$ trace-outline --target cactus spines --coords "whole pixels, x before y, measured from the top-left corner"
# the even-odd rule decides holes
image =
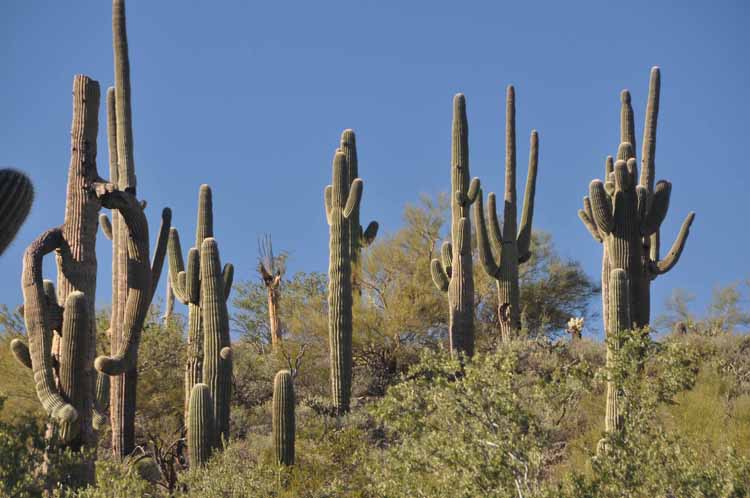
[[[290,370],[282,370],[277,373],[274,379],[273,398],[273,413],[272,422],[275,459],[277,463],[284,465],[294,465],[295,457],[295,397],[292,376]]]
[[[219,448],[222,442],[228,441],[232,372],[232,364],[227,307],[224,293],[218,246],[214,238],[210,237],[204,240],[201,247],[200,262],[201,291],[200,300],[204,338],[203,382],[210,387],[212,402],[212,412],[215,425],[215,446]]]
[[[210,186],[203,184],[199,189],[197,222],[196,227],[196,246],[188,250],[186,267],[183,259],[179,233],[176,228],[170,228],[168,249],[169,253],[169,270],[170,286],[175,297],[181,302],[188,305],[188,341],[185,377],[185,416],[186,420],[190,394],[195,384],[202,381],[202,374],[204,366],[204,334],[202,320],[201,295],[203,291],[201,280],[201,258],[200,253],[203,241],[207,238],[213,236],[212,192]],[[233,275],[233,265],[227,263],[221,273],[224,302],[229,296]]]
[[[102,372],[97,372],[97,378],[95,387],[94,404],[93,426],[95,430],[102,430],[108,423],[108,418],[106,413],[110,402],[110,377]]]
[[[209,459],[213,448],[214,440],[214,431],[213,408],[210,389],[208,385],[201,383],[196,383],[191,390],[188,409],[187,426],[188,453],[190,466],[195,468],[203,466]]]
[[[12,169],[1,169],[0,174],[0,256],[15,237],[30,211],[34,195],[33,186],[27,175]]]
[[[516,162],[515,92],[512,85],[507,88],[506,111],[506,152],[504,208],[502,229],[497,216],[495,193],[490,193],[488,198],[489,236],[487,229],[480,191],[479,200],[474,206],[474,211],[480,260],[487,274],[496,280],[498,295],[498,318],[502,342],[507,342],[517,335],[521,327],[520,314],[519,264],[526,262],[531,257],[530,248],[536,182],[538,163],[538,134],[534,129],[531,133],[528,172],[520,230],[517,225]]]
[[[350,406],[352,365],[352,307],[353,301],[352,292],[349,218],[359,204],[364,183],[359,178],[349,181],[345,154],[339,148],[334,155],[332,170],[332,184],[327,186],[325,190],[324,200],[326,215],[329,226],[329,290],[328,294],[329,316],[329,334],[332,390],[332,402],[339,413],[347,412]]]
[[[641,171],[639,176],[635,152],[634,121],[630,95],[626,90],[621,95],[621,119],[620,142],[616,159],[608,158],[605,167],[605,180],[592,180],[589,190],[589,196],[584,198],[584,208],[579,211],[579,216],[595,240],[603,243],[604,252],[602,274],[603,299],[605,330],[611,315],[609,311],[609,269],[618,268],[625,270],[629,281],[631,327],[644,327],[650,323],[650,286],[653,279],[671,269],[677,262],[684,248],[690,227],[694,219],[694,213],[688,214],[676,240],[667,256],[661,260],[659,256],[659,229],[667,213],[671,191],[671,183],[662,180],[655,184],[655,159],[656,129],[659,106],[660,70],[655,66],[651,72],[651,76],[642,145]]]
[[[350,248],[353,284],[355,289],[359,290],[360,255],[362,248],[370,245],[376,237],[379,226],[378,221],[371,221],[364,230],[360,222],[360,211],[358,204],[352,212],[349,218],[350,238]],[[346,155],[346,163],[348,167],[348,180],[350,184],[359,177],[358,168],[358,158],[356,144],[356,136],[354,130],[350,129],[345,129],[342,134],[340,141],[340,150]]]
[[[436,258],[431,261],[431,272],[434,283],[439,290],[448,294],[449,312],[449,338],[452,354],[460,351],[470,356],[474,353],[474,329],[473,302],[474,298],[473,275],[473,265],[471,253],[471,244],[470,207],[480,195],[480,183],[476,177],[470,181],[468,145],[468,126],[464,94],[457,94],[453,101],[453,111],[451,153],[451,243],[446,242],[441,246],[442,262]]]

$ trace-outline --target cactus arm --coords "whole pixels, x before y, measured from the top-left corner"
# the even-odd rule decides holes
[[[188,263],[187,270],[185,273],[185,287],[187,299],[189,303],[197,304],[200,300],[200,250],[194,247],[188,251]]]
[[[583,201],[583,209],[578,212],[580,218],[595,240],[601,243],[603,240],[595,223],[592,209],[590,199],[588,196],[584,196]]]
[[[1,169],[0,174],[0,256],[15,237],[30,211],[34,195],[33,186],[26,174],[10,169]]]
[[[634,156],[634,151],[636,147],[634,121],[634,115],[631,103],[631,96],[629,90],[623,90],[621,93],[621,101],[620,144],[630,144],[631,148],[631,153],[625,157],[619,157],[617,158],[626,160]]]
[[[641,230],[646,218],[646,214],[648,209],[648,205],[651,196],[646,188],[640,185],[636,185],[635,189],[636,193],[636,209],[638,220],[641,224]]]
[[[503,235],[503,228],[497,216],[496,201],[496,196],[494,192],[491,192],[488,196],[488,203],[487,214],[489,218],[489,232],[491,245],[495,253],[499,255],[502,253]]]
[[[674,267],[678,261],[684,248],[689,232],[691,226],[695,217],[695,213],[691,212],[686,218],[683,223],[679,233],[669,252],[665,258],[650,266],[653,274],[658,275],[666,273]]]
[[[212,191],[209,185],[203,184],[199,187],[198,210],[196,228],[196,238],[195,247],[200,250],[201,245],[204,240],[209,237],[213,237],[213,212]]]
[[[324,190],[324,203],[327,222],[330,226],[332,221],[331,218],[332,203],[332,199],[333,185],[327,185]]]
[[[16,338],[11,341],[10,346],[11,351],[14,357],[18,362],[20,364],[28,369],[32,369],[32,362],[29,350],[26,344],[20,339]]]
[[[476,177],[471,180],[466,196],[469,204],[473,204],[476,200],[481,188],[481,184],[479,178]]]
[[[437,288],[442,292],[447,293],[449,285],[449,278],[441,262],[437,259],[432,259],[430,269],[431,267],[431,275],[434,283]]]
[[[487,230],[483,205],[482,196],[480,195],[473,207],[474,211],[475,223],[477,235],[477,243],[480,260],[485,271],[491,278],[497,278],[499,271],[499,264],[495,261],[488,238]]]
[[[346,204],[343,211],[343,216],[348,219],[352,213],[358,208],[360,203],[363,191],[363,181],[357,177],[352,183],[349,190],[349,194],[347,198]]]
[[[519,233],[517,240],[518,247],[519,263],[526,262],[531,257],[530,248],[534,207],[536,181],[538,166],[538,133],[534,130],[531,132],[530,143],[529,164],[521,218]]]
[[[613,211],[612,206],[602,183],[600,180],[593,180],[590,184],[590,197],[592,206],[592,210],[596,224],[599,229],[605,236],[612,232],[614,225]]]
[[[63,330],[60,342],[59,379],[60,390],[65,399],[69,400],[75,409],[80,413],[84,410],[84,382],[83,377],[88,374],[90,367],[86,365],[86,355],[89,345],[88,331],[89,321],[86,298],[82,292],[74,291],[69,294],[66,300],[63,318]],[[80,433],[80,424],[73,422],[64,422],[59,424],[60,437],[65,443],[70,442]]]
[[[517,165],[516,158],[516,148],[515,91],[513,85],[507,86],[506,101],[506,131],[505,136],[506,142],[505,175],[503,221],[503,235],[502,239],[504,242],[515,241],[517,237],[517,207],[516,174]]]
[[[105,236],[108,240],[112,241],[113,239],[112,225],[107,215],[102,212],[99,216],[99,223],[102,231]]]
[[[176,298],[184,304],[188,304],[188,296],[186,288],[186,283],[185,268],[180,241],[179,233],[176,228],[170,228],[169,232],[168,251],[169,275],[173,292]]]
[[[98,371],[95,388],[94,405],[93,411],[94,410],[92,423],[95,430],[101,430],[108,425],[108,418],[106,414],[109,405],[110,397],[110,380],[109,376]]]
[[[224,293],[224,297],[225,301],[228,300],[229,294],[230,296],[234,275],[234,267],[232,263],[228,263],[223,266],[222,274]]]
[[[641,227],[641,232],[643,236],[648,237],[657,232],[661,225],[667,214],[671,192],[671,183],[663,180],[656,184],[655,190],[649,207]],[[640,186],[644,191],[646,187]]]
[[[125,0],[113,0],[113,12],[112,21],[115,83],[117,155],[118,159],[119,169],[117,184],[122,189],[135,193],[136,182],[133,149],[132,111],[131,106],[130,71],[125,10]]]
[[[202,383],[195,383],[189,395],[189,405],[187,421],[187,437],[189,461],[191,468],[197,468],[203,466],[208,460],[210,456],[214,439],[214,422],[212,413],[212,400],[209,386]]]
[[[371,244],[375,239],[378,233],[379,225],[377,221],[373,221],[368,224],[362,235],[362,239],[365,245]]]
[[[660,72],[659,68],[655,66],[651,71],[648,97],[643,135],[642,150],[642,165],[639,183],[650,191],[654,191],[655,167],[656,129],[657,127],[660,97]]]
[[[452,275],[452,268],[453,248],[451,242],[445,241],[441,247],[441,254],[442,264],[446,274],[449,279]]]
[[[22,285],[24,300],[24,318],[29,340],[29,346],[36,393],[44,409],[48,414],[62,423],[71,423],[77,420],[78,412],[72,405],[64,400],[58,391],[53,375],[51,351],[52,347],[52,331],[49,327],[49,321],[42,277],[43,257],[56,249],[66,245],[61,228],[55,228],[44,233],[31,243],[25,252],[23,262]]]
[[[152,300],[158,285],[163,268],[168,243],[172,214],[171,209],[165,207],[162,212],[161,223],[151,264],[151,298]]]

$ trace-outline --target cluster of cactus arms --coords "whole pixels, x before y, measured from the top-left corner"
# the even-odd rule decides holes
[[[512,85],[507,88],[506,109],[506,153],[504,207],[502,228],[499,222],[496,209],[495,193],[490,193],[488,198],[489,236],[482,201],[481,190],[474,207],[475,223],[477,234],[477,242],[481,263],[488,275],[496,280],[498,295],[498,318],[502,342],[507,342],[519,333],[521,319],[519,280],[519,264],[526,262],[531,256],[530,248],[538,161],[538,135],[535,130],[531,132],[528,172],[520,230],[517,225],[516,163],[515,91]]]
[[[667,256],[661,260],[659,253],[660,227],[667,214],[672,184],[663,180],[655,183],[655,149],[660,87],[660,70],[655,67],[651,72],[642,147],[641,170],[639,176],[635,152],[636,148],[633,113],[629,91],[622,91],[620,143],[616,159],[608,157],[605,164],[605,181],[593,180],[579,216],[594,239],[603,244],[602,283],[604,324],[607,336],[619,331],[647,327],[650,320],[650,286],[652,280],[674,267],[682,252],[695,215],[691,212],[683,223],[678,236]],[[610,383],[607,396],[607,431],[619,430],[621,414],[617,407],[617,386]],[[612,358],[614,352],[608,350],[608,360]]]
[[[172,291],[177,299],[188,306],[188,347],[185,380],[185,419],[189,419],[190,400],[194,385],[201,383],[209,385],[215,429],[213,433],[215,447],[228,438],[232,367],[227,306],[226,301],[230,294],[234,271],[232,265],[228,263],[221,269],[218,246],[213,236],[212,192],[208,185],[201,185],[199,192],[199,202],[196,235],[196,246],[189,250],[187,269],[184,264],[179,234],[176,228],[171,228],[169,239],[169,269]]]
[[[324,193],[324,202],[327,221],[329,225],[329,287],[328,298],[330,359],[331,367],[332,401],[335,408],[339,413],[348,412],[350,406],[352,375],[352,308],[353,304],[351,268],[351,236],[350,217],[359,206],[363,189],[363,181],[359,178],[349,180],[346,154],[338,148],[333,159],[332,184],[326,187]]]
[[[368,246],[375,240],[379,226],[378,221],[371,221],[365,230],[360,223],[360,208],[358,204],[353,210],[348,220],[350,231],[350,249],[352,272],[352,280],[354,288],[358,294],[361,293],[361,285],[360,281],[361,267],[360,257],[362,248]],[[354,130],[350,129],[345,129],[341,136],[340,143],[340,149],[345,155],[348,168],[348,177],[350,184],[359,177],[358,170],[358,158],[356,144],[356,136]]]
[[[110,382],[112,443],[113,454],[120,459],[128,456],[135,449],[135,420],[137,377],[137,357],[143,319],[136,321],[143,309],[148,309],[159,281],[164,261],[171,217],[171,211],[166,207],[162,213],[162,221],[152,263],[148,265],[148,226],[139,227],[142,246],[137,248],[138,254],[137,262],[129,255],[135,229],[124,221],[122,215],[113,212],[111,224],[103,213],[100,217],[100,223],[106,236],[112,240],[113,263],[112,276],[112,310],[109,333],[111,344],[111,356],[96,358],[96,369],[112,377]],[[131,111],[129,64],[124,0],[113,0],[113,16],[112,20],[115,78],[115,87],[107,90],[107,133],[109,145],[110,182],[119,189],[136,195],[136,188]]]
[[[30,211],[34,195],[33,185],[26,175],[13,169],[1,169],[0,174],[0,256],[6,250],[15,237]]]
[[[465,98],[463,94],[456,94],[453,103],[451,170],[451,242],[444,242],[441,249],[442,261],[434,258],[431,262],[431,270],[432,278],[437,288],[448,295],[449,311],[449,331],[450,349],[452,353],[461,352],[468,356],[474,355],[474,289],[471,241],[470,206],[481,196],[479,179],[474,177],[470,182],[468,140],[468,127]]]
[[[273,392],[273,399],[272,428],[275,460],[278,464],[287,465],[293,465],[295,460],[295,398],[292,373],[288,370],[282,370],[277,373],[274,379]]]

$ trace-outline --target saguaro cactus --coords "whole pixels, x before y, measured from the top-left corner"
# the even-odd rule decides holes
[[[358,178],[348,181],[348,167],[345,153],[338,148],[333,158],[332,184],[325,187],[324,200],[327,221],[329,225],[329,291],[328,295],[329,315],[329,334],[332,390],[332,400],[337,412],[342,413],[349,411],[351,392],[352,360],[352,298],[350,229],[349,225],[350,217],[361,201],[363,182]]]
[[[648,326],[650,319],[650,286],[653,279],[674,267],[682,252],[695,215],[691,212],[685,220],[677,238],[667,256],[661,260],[659,254],[659,232],[661,224],[666,217],[671,191],[671,183],[662,179],[654,185],[656,130],[659,105],[660,79],[660,70],[656,67],[652,69],[643,139],[642,167],[639,179],[635,151],[634,119],[628,90],[622,92],[621,125],[620,144],[615,162],[608,156],[605,166],[605,181],[593,180],[589,189],[590,197],[584,197],[584,208],[578,214],[594,239],[604,244],[604,252],[602,278],[605,325],[609,317],[609,274],[612,269],[620,268],[626,272],[629,284],[631,321],[632,328]]]
[[[289,370],[282,370],[277,373],[274,380],[273,399],[273,410],[272,423],[275,459],[277,463],[284,465],[293,465],[295,460],[295,399],[292,374]]]
[[[15,237],[30,211],[34,196],[33,185],[26,175],[13,169],[1,169],[0,174],[0,256]]]
[[[449,312],[449,331],[450,349],[452,353],[461,352],[469,356],[473,355],[474,347],[474,301],[473,265],[471,251],[471,229],[469,208],[480,194],[480,182],[476,177],[470,181],[468,143],[468,125],[464,94],[458,94],[454,97],[453,105],[451,172],[451,243],[444,242],[441,250],[442,263],[437,259],[431,260],[431,271],[433,280],[438,289],[448,294]]]
[[[506,102],[506,152],[504,209],[502,229],[497,216],[495,194],[490,192],[488,200],[488,214],[490,222],[490,233],[488,237],[481,192],[478,201],[474,206],[474,211],[480,259],[487,274],[496,280],[498,295],[498,318],[502,340],[506,342],[517,335],[520,328],[520,311],[519,264],[526,262],[531,256],[530,248],[538,158],[538,135],[535,130],[531,131],[529,164],[520,231],[517,226],[516,159],[515,92],[513,86],[508,86]]]
[[[189,399],[187,426],[188,454],[191,467],[199,467],[204,465],[210,457],[214,442],[214,430],[213,407],[209,385],[198,383],[193,386]]]
[[[204,356],[204,335],[201,303],[203,290],[201,279],[201,250],[204,240],[213,236],[212,192],[209,185],[201,185],[199,191],[195,246],[189,250],[187,269],[184,263],[178,230],[171,227],[169,238],[169,274],[172,291],[177,299],[188,306],[188,342],[185,381],[185,419],[187,419],[187,412],[192,387],[203,380]],[[224,302],[229,297],[233,278],[233,265],[228,263],[222,269]]]
[[[360,256],[362,248],[370,245],[376,237],[379,226],[378,221],[371,221],[365,230],[360,223],[360,207],[358,204],[353,210],[348,220],[350,231],[350,251],[352,270],[352,281],[355,290],[360,291],[360,279],[361,267]],[[342,134],[340,141],[340,149],[345,155],[348,168],[348,180],[350,184],[357,178],[359,178],[358,169],[358,158],[356,144],[356,136],[354,130],[350,129],[345,129]]]

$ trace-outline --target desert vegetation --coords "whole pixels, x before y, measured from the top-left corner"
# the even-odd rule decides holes
[[[535,212],[550,208],[535,193],[545,174],[543,133],[532,130],[523,202],[517,196],[516,89],[506,87],[503,210],[488,184],[470,176],[468,97],[455,94],[445,194],[417,197],[403,208],[403,225],[395,230],[361,222],[361,208],[378,213],[378,197],[367,195],[354,130],[344,129],[332,154],[330,185],[320,186],[329,237],[329,272],[287,271],[288,251],[274,251],[271,234],[259,238],[257,263],[246,280],[236,279],[231,255],[221,254],[213,218],[229,215],[214,209],[214,190],[199,184],[195,243],[185,253],[169,207],[162,208],[159,230],[149,230],[146,203],[138,197],[125,1],[113,0],[114,86],[105,92],[109,179],[101,178],[97,163],[101,86],[89,76],[74,76],[71,152],[62,225],[50,213],[50,228],[25,245],[19,309],[0,308],[0,495],[12,497],[519,497],[710,497],[735,498],[750,496],[750,322],[741,283],[717,289],[705,316],[689,312],[686,295],[676,290],[664,316],[652,317],[651,282],[675,268],[686,246],[695,215],[689,212],[669,251],[661,255],[661,226],[668,213],[672,183],[656,179],[656,142],[661,86],[660,68],[651,69],[640,156],[636,155],[635,112],[627,89],[620,96],[619,148],[604,160],[603,179],[591,180],[578,217],[602,250],[601,278],[591,279],[577,261],[559,256],[550,233],[531,229]],[[17,170],[0,170],[0,256],[15,236],[34,202],[31,180]],[[96,238],[99,229],[112,243],[112,269],[97,266]],[[96,300],[96,274],[111,275],[112,301],[108,307]],[[56,282],[44,278],[45,256],[54,255]],[[164,304],[154,297],[163,272],[167,286]],[[599,317],[604,327],[604,341],[596,340]]]

